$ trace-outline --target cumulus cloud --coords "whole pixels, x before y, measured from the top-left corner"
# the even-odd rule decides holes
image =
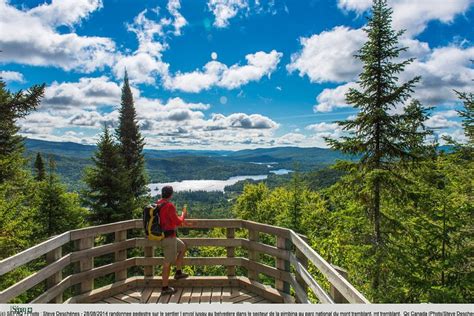
[[[98,106],[103,105],[117,105],[120,99],[121,89],[117,83],[111,81],[105,76],[90,78],[85,77],[80,78],[78,82],[61,82],[63,83],[54,82],[45,89],[45,96],[39,109],[54,110],[64,110],[76,108],[94,109]],[[134,88],[135,96],[138,97],[139,92]]]
[[[406,68],[406,72],[402,74],[401,79],[406,80],[417,75],[422,75],[422,81],[417,85],[414,96],[427,105],[433,106],[442,104],[447,105],[453,105],[458,101],[457,97],[454,93],[453,89],[464,91],[473,91],[472,79],[474,78],[474,70],[472,62],[474,58],[474,47],[470,47],[466,48],[454,46],[449,46],[432,49],[423,59],[418,59]]]
[[[416,76],[421,75],[423,80],[416,85],[413,97],[419,100],[426,106],[454,105],[459,101],[453,90],[468,91],[473,91],[472,82],[472,78],[474,78],[474,69],[471,62],[474,58],[474,47],[465,48],[451,45],[452,46],[443,47],[432,49],[426,45],[418,44],[427,54],[417,59],[411,64],[406,67],[405,71],[400,76],[400,80],[405,81],[412,79]],[[357,88],[357,85],[352,81],[334,88],[328,88],[323,90],[316,98],[316,104],[313,109],[317,112],[329,112],[336,108],[346,107],[350,106],[345,102],[345,95],[351,87]]]
[[[348,92],[350,88],[358,88],[357,84],[353,82],[349,82],[349,83],[339,86],[335,88],[326,88],[318,95],[316,99],[316,103],[312,109],[316,112],[329,112],[337,108],[352,107],[346,103],[345,98],[346,93]]]
[[[57,27],[62,25],[72,27],[84,19],[88,18],[91,13],[103,7],[103,4],[101,0],[52,0],[50,4],[45,3],[29,10],[27,14],[38,18],[45,23],[51,26]]]
[[[25,80],[23,74],[19,72],[13,71],[0,71],[0,78],[6,82],[17,82],[21,83],[25,82]]]
[[[2,50],[0,57],[1,62],[9,62],[39,66],[52,66],[61,68],[65,70],[77,70],[85,72],[91,72],[97,69],[101,69],[105,66],[109,66],[114,62],[115,44],[110,38],[92,36],[80,36],[75,33],[61,33],[56,29],[61,26],[72,26],[79,23],[93,12],[101,8],[101,1],[91,0],[77,0],[54,1],[49,4],[44,4],[28,10],[19,10],[4,0],[0,0],[0,46]]]
[[[419,34],[426,29],[428,22],[433,20],[437,20],[443,23],[451,23],[457,15],[466,11],[472,3],[472,0],[452,0],[448,1],[442,0],[418,1],[406,0],[389,0],[388,3],[393,9],[393,26],[397,29],[407,29],[407,35],[413,36]],[[338,7],[347,11],[354,11],[360,14],[369,9],[372,4],[372,0],[338,0]]]
[[[182,146],[191,147],[207,146],[211,144],[231,148],[239,148],[243,146],[268,146],[273,140],[273,133],[280,125],[268,117],[258,114],[234,113],[226,115],[217,113],[211,114],[205,114],[211,108],[210,104],[187,102],[181,98],[175,97],[165,101],[158,99],[141,96],[138,90],[131,88],[134,95],[138,121],[149,147],[163,147],[174,148]],[[46,89],[45,98],[38,110],[19,122],[22,128],[21,133],[26,136],[39,139],[72,141],[82,143],[95,143],[98,135],[105,124],[110,127],[116,127],[119,115],[118,111],[120,103],[121,86],[104,76],[92,78],[82,78],[76,82],[54,83]]]
[[[215,17],[214,26],[221,28],[227,27],[229,24],[229,20],[237,15],[242,10],[248,9],[249,5],[248,0],[208,0],[208,9],[212,12]]]
[[[254,114],[248,115],[244,113],[235,113],[227,116],[220,114],[212,114],[212,120],[209,121],[208,129],[212,130],[219,129],[235,128],[250,129],[273,129],[278,127],[279,125],[275,122],[269,118],[258,114]]]
[[[320,33],[307,38],[303,37],[299,39],[302,46],[301,51],[296,53],[291,56],[291,63],[286,67],[289,72],[298,71],[300,76],[307,75],[311,82],[321,83],[330,81],[333,82],[343,82],[353,80],[361,68],[361,62],[353,57],[356,51],[362,46],[366,39],[365,33],[360,29],[353,29],[343,26],[337,26],[331,30]]]
[[[276,69],[283,54],[273,50],[270,53],[260,52],[246,55],[247,64],[243,65],[235,64],[229,67],[226,65],[217,61],[211,61],[206,64],[202,70],[196,70],[192,72],[184,73],[179,73],[164,78],[164,86],[169,89],[174,90],[179,90],[187,92],[198,92],[209,89],[215,86],[230,89],[234,89],[253,81],[257,81],[266,76],[270,76]]]
[[[288,133],[276,139],[275,144],[278,145],[297,145],[301,144],[306,140],[306,136],[300,133]]]

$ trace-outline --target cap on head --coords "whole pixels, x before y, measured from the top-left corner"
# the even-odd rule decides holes
[[[164,186],[161,191],[161,196],[166,199],[171,197],[173,193],[173,187],[171,186]]]

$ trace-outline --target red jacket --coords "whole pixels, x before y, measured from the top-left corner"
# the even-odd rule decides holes
[[[176,228],[182,224],[184,220],[184,215],[178,216],[174,204],[164,199],[160,199],[155,203],[158,204],[165,202],[167,203],[160,209],[160,220],[161,226],[163,231],[172,230],[176,231]],[[174,233],[169,237],[176,237],[176,233]]]

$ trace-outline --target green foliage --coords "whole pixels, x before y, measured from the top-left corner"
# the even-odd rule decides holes
[[[39,197],[40,201],[36,220],[34,221],[39,224],[37,236],[42,239],[56,235],[69,230],[85,226],[85,221],[87,214],[87,210],[81,207],[78,193],[71,193],[66,191],[66,187],[60,182],[59,178],[55,173],[54,160],[50,159],[49,164],[49,172],[46,179],[39,184]]]
[[[346,164],[355,172],[363,172],[365,176],[364,197],[363,201],[373,224],[373,236],[372,240],[374,260],[372,286],[375,299],[378,297],[380,286],[383,281],[382,267],[386,251],[383,231],[384,217],[387,217],[383,208],[383,195],[393,190],[397,175],[392,172],[397,162],[411,161],[422,158],[425,148],[422,141],[429,133],[425,130],[424,122],[427,118],[426,111],[416,99],[403,109],[401,114],[391,113],[398,107],[403,106],[405,101],[409,98],[415,84],[421,77],[416,77],[404,83],[399,83],[398,76],[413,59],[409,59],[401,62],[396,61],[401,52],[407,51],[407,47],[399,47],[398,42],[404,31],[396,31],[392,29],[392,10],[388,6],[386,0],[373,0],[372,14],[364,31],[367,33],[368,40],[355,56],[362,61],[363,67],[358,83],[360,89],[351,88],[346,96],[346,101],[360,111],[354,119],[338,122],[349,135],[342,137],[342,140],[326,139],[330,146],[345,153],[361,156],[356,169]]]
[[[23,152],[23,138],[18,134],[19,128],[16,124],[17,120],[24,117],[38,106],[44,93],[44,85],[35,85],[25,92],[21,90],[15,93],[13,93],[6,89],[5,83],[0,77],[0,184],[13,177],[17,170],[18,160],[23,161],[21,155]]]
[[[133,218],[133,212],[134,198],[130,190],[130,181],[121,156],[119,146],[115,144],[109,132],[108,128],[104,127],[104,131],[97,145],[97,151],[93,158],[94,166],[86,170],[84,182],[88,185],[83,194],[85,204],[90,208],[91,214],[90,221],[94,224],[102,224],[125,220]]]
[[[119,119],[119,125],[116,131],[116,134],[120,144],[120,152],[122,156],[125,168],[129,173],[129,182],[131,193],[137,199],[147,193],[146,183],[148,182],[145,170],[145,161],[143,153],[144,139],[141,135],[137,121],[132,92],[131,91],[127,74],[125,72],[124,83],[122,89],[122,95]]]
[[[455,91],[459,98],[463,103],[464,109],[457,112],[462,117],[463,123],[462,123],[469,146],[474,146],[474,93],[463,92]]]
[[[38,181],[43,181],[46,177],[45,167],[42,158],[41,154],[38,152],[35,159],[34,163],[35,173],[36,174],[35,179]]]
[[[223,218],[232,218],[231,209],[231,205],[223,192],[215,191],[216,192],[195,191],[174,192],[172,200],[177,209],[181,209],[184,204],[188,204],[188,218],[212,219]],[[156,196],[155,200],[159,198]]]

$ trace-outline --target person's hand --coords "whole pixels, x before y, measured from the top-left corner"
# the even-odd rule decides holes
[[[182,212],[183,216],[186,217],[187,217],[187,206],[186,203],[183,207]]]

